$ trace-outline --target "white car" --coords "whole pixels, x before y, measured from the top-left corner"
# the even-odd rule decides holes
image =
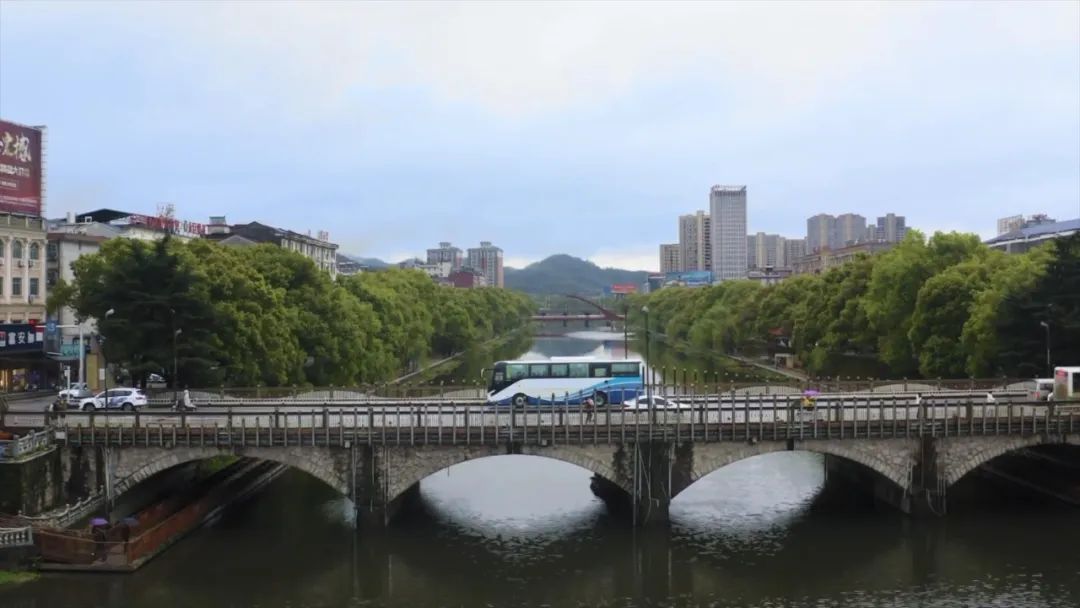
[[[1046,379],[1036,379],[1035,381],[1036,387],[1032,394],[1032,401],[1053,401],[1054,385],[1054,378],[1048,378]]]
[[[114,388],[93,397],[84,399],[80,403],[79,410],[86,411],[108,409],[117,409],[131,411],[147,406],[147,396],[140,389],[132,388]]]
[[[678,410],[688,410],[693,407],[689,404],[682,404],[665,397],[656,395],[651,398],[655,410],[669,410],[673,409]],[[643,395],[623,402],[626,409],[643,410],[649,409],[648,401],[647,397]]]
[[[74,382],[76,383],[71,383],[70,387],[59,391],[58,398],[63,401],[75,401],[91,397],[93,394],[89,389],[86,383]]]

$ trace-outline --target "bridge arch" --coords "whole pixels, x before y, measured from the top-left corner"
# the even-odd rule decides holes
[[[945,483],[950,487],[969,473],[998,457],[1017,450],[1034,447],[1056,445],[1067,445],[1080,446],[1080,434],[1064,435],[1050,435],[1040,434],[1027,436],[983,436],[952,438],[940,442],[937,449],[937,460],[944,464],[943,474]]]
[[[629,494],[630,490],[629,482],[612,465],[612,450],[592,447],[567,445],[546,447],[538,446],[522,446],[516,450],[508,451],[505,446],[445,446],[438,448],[405,449],[389,448],[383,457],[387,458],[386,469],[389,473],[385,497],[386,504],[391,504],[402,496],[412,487],[424,479],[457,464],[483,458],[511,455],[534,456],[551,459],[574,465],[598,475],[611,482]]]
[[[119,496],[140,483],[176,466],[217,456],[234,456],[255,458],[280,463],[301,470],[322,481],[344,496],[349,496],[347,451],[344,463],[331,452],[326,450],[303,449],[289,450],[278,448],[246,448],[241,450],[218,447],[207,446],[203,447],[163,448],[143,448],[112,451],[109,457],[115,460],[114,494]]]
[[[686,486],[673,494],[672,498],[700,479],[724,467],[739,461],[765,454],[789,451],[805,451],[835,457],[858,464],[893,484],[901,491],[907,491],[911,483],[909,476],[916,463],[918,445],[916,440],[893,439],[854,441],[813,440],[798,442],[792,450],[786,441],[767,441],[754,444],[733,442],[705,444],[695,447],[692,469]]]
[[[606,319],[611,320],[623,320],[623,315],[608,309],[582,296],[574,294],[564,294],[564,296],[584,303],[596,309],[603,314]]]

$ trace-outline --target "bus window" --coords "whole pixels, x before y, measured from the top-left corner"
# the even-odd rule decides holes
[[[586,363],[571,363],[569,366],[570,378],[585,378],[589,376],[589,365]]]
[[[592,364],[590,367],[591,372],[591,376],[595,378],[603,378],[610,377],[610,368],[608,364]]]
[[[636,363],[611,363],[611,374],[615,377],[629,377],[638,376],[640,373],[639,364],[635,362]]]
[[[552,364],[550,367],[550,375],[553,377],[568,377],[568,368],[567,364]]]
[[[529,376],[532,378],[538,378],[547,377],[549,374],[549,369],[547,364],[534,364],[530,365]]]
[[[523,364],[512,364],[507,366],[508,378],[511,381],[526,378],[528,374],[528,366]]]

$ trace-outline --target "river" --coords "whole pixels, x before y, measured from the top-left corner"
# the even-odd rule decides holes
[[[422,481],[420,511],[408,513],[387,530],[355,529],[351,505],[318,481],[299,472],[289,472],[260,495],[186,539],[133,575],[45,575],[38,581],[0,590],[2,608],[221,608],[410,607],[466,606],[577,607],[717,606],[786,607],[934,607],[1073,608],[1080,605],[1080,511],[1032,500],[987,501],[986,507],[936,521],[914,521],[892,512],[840,506],[823,499],[823,462],[813,454],[794,452],[761,456],[736,463],[700,480],[672,502],[670,528],[636,530],[611,517],[589,490],[590,472],[560,462],[525,456],[489,458],[458,465]],[[590,334],[589,339],[537,338],[525,356],[600,354],[623,355],[621,337]]]

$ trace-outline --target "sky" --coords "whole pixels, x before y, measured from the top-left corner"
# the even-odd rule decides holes
[[[0,117],[25,124],[47,125],[47,216],[106,208],[153,214],[160,203],[174,203],[178,218],[205,222],[212,215],[225,215],[230,223],[257,221],[301,232],[327,230],[342,252],[397,261],[449,240],[463,249],[488,239],[503,248],[507,266],[520,266],[556,253],[569,253],[608,266],[656,270],[659,243],[677,241],[677,215],[707,208],[712,184],[745,184],[748,188],[748,230],[804,237],[807,217],[819,213],[901,214],[915,228],[995,235],[997,217],[1043,212],[1059,219],[1080,217],[1080,2],[623,3],[15,2],[0,0]]]

